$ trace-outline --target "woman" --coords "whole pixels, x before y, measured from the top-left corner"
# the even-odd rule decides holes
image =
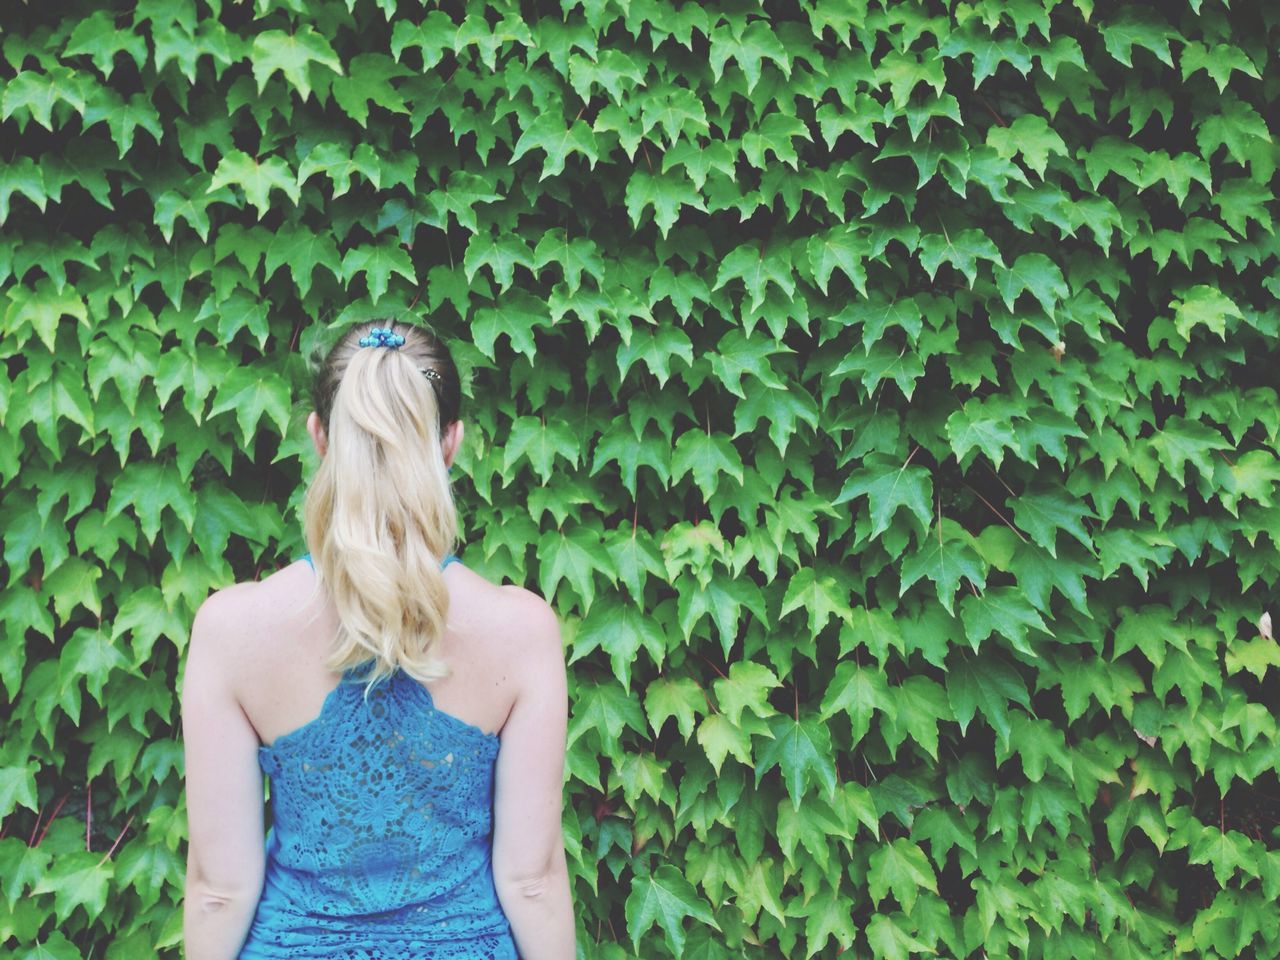
[[[322,460],[304,504],[304,534],[312,553],[263,580],[220,589],[201,605],[192,628],[182,691],[190,845],[183,920],[188,960],[333,957],[461,960],[573,960],[574,924],[561,826],[567,714],[565,661],[556,617],[544,599],[515,585],[497,586],[453,557],[458,525],[447,475],[463,437],[458,374],[445,346],[422,327],[361,325],[341,336],[319,372],[307,426]],[[264,848],[263,773],[271,779],[273,823]]]

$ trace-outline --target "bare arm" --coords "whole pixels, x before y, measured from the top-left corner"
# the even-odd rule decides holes
[[[522,960],[574,960],[576,951],[574,915],[561,827],[568,706],[565,660],[559,626],[554,613],[543,599],[527,593],[522,599],[519,628],[526,637],[527,648],[520,662],[521,683],[515,703],[502,731],[495,778],[493,865],[496,888]]]
[[[263,778],[258,763],[258,737],[233,695],[228,666],[237,618],[226,593],[212,595],[199,609],[192,627],[181,696],[189,838],[184,909],[185,956],[190,960],[232,960],[238,955],[253,918],[262,887],[265,862],[263,823]]]

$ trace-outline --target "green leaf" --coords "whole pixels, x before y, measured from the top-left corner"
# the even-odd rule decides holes
[[[105,10],[95,10],[88,16],[79,18],[62,52],[62,57],[88,55],[97,69],[109,80],[114,69],[115,57],[122,52],[129,55],[140,72],[145,65],[148,57],[146,39],[141,35],[129,30],[117,29],[114,15]]]
[[[569,424],[559,420],[549,423],[538,417],[526,416],[517,418],[512,425],[503,451],[502,470],[504,474],[510,476],[515,465],[522,457],[526,458],[542,482],[546,483],[551,477],[557,455],[577,467],[580,440]]]
[[[620,680],[624,689],[630,691],[631,665],[642,646],[647,651],[657,667],[661,668],[667,649],[667,639],[655,619],[632,606],[615,598],[611,603],[592,605],[593,609],[583,620],[574,638],[569,662],[573,663],[597,648],[603,649],[610,657],[614,673]]]
[[[52,112],[57,103],[66,103],[77,113],[83,115],[86,105],[85,91],[87,79],[62,65],[55,65],[45,71],[23,70],[7,80],[0,96],[0,121],[17,115],[20,129],[25,127],[28,117],[49,131],[53,131]]]
[[[763,595],[757,585],[746,579],[733,580],[721,578],[711,580],[699,590],[682,592],[677,601],[678,618],[686,639],[692,638],[694,628],[703,616],[709,616],[716,628],[724,655],[728,658],[738,637],[740,619],[744,606],[754,615],[755,621],[764,624],[768,623]]]
[[[1037,114],[1028,113],[1021,116],[1005,127],[993,126],[988,130],[986,142],[996,150],[997,155],[1007,160],[1021,154],[1026,163],[1040,178],[1044,179],[1049,155],[1070,156],[1067,147],[1061,136],[1051,128],[1045,118]]]
[[[847,582],[824,566],[802,566],[791,578],[786,589],[779,614],[780,619],[795,610],[804,610],[808,617],[809,636],[816,637],[833,617],[838,621],[847,622],[852,615],[852,609],[849,602],[849,588]]]
[[[566,124],[564,117],[548,112],[542,112],[523,131],[513,149],[510,162],[514,163],[531,150],[541,150],[545,154],[539,182],[564,171],[566,157],[577,152],[587,159],[589,168],[593,170],[599,158],[595,134],[585,121],[577,119]]]
[[[744,30],[736,30],[731,27],[718,27],[712,30],[709,39],[709,61],[714,79],[720,83],[725,64],[732,58],[738,65],[746,78],[746,94],[750,94],[761,78],[761,63],[766,59],[775,64],[785,77],[791,77],[791,59],[772,27],[763,20],[752,21]]]
[[[1006,449],[1019,450],[1019,444],[1011,422],[1022,411],[1009,398],[996,394],[985,401],[977,398],[970,399],[947,419],[945,426],[947,436],[955,456],[963,463],[966,456],[973,449],[980,449],[991,461],[994,468],[999,469]]]
[[[986,260],[1003,269],[1003,258],[992,239],[978,229],[968,228],[953,235],[947,232],[940,234],[925,234],[920,238],[919,257],[921,265],[932,280],[941,264],[948,263],[965,276],[971,290],[977,278],[977,265],[980,260]]]
[[[1172,303],[1174,314],[1174,326],[1179,336],[1188,341],[1197,327],[1204,327],[1226,340],[1229,319],[1244,320],[1244,316],[1237,304],[1215,287],[1204,284],[1197,284],[1183,291]]]
[[[1049,613],[1051,592],[1055,589],[1079,611],[1087,612],[1088,608],[1085,575],[1097,577],[1097,565],[1090,557],[1086,562],[1067,554],[1053,558],[1045,551],[1032,544],[1024,543],[1018,547],[1008,568],[1016,574],[1018,584],[1032,605],[1042,613]]]
[[[137,893],[145,909],[157,904],[164,893],[180,889],[184,883],[185,861],[163,843],[149,843],[142,839],[138,839],[124,845],[117,854],[115,879],[121,887],[131,889]]]
[[[228,298],[215,303],[215,294],[204,301],[195,319],[200,322],[216,316],[218,341],[224,344],[231,343],[241,330],[246,330],[256,338],[260,348],[264,347],[270,334],[267,304],[242,287],[237,287]]]
[[[963,657],[949,670],[946,685],[950,704],[963,736],[976,713],[980,709],[1002,741],[1007,743],[1010,734],[1009,703],[1019,703],[1028,710],[1032,709],[1025,682],[1011,663],[1003,658],[991,655],[981,655],[973,657]]]
[[[1211,161],[1219,146],[1226,146],[1229,156],[1239,164],[1258,165],[1259,149],[1268,150],[1272,140],[1267,122],[1253,107],[1231,94],[1225,94],[1218,101],[1220,112],[1204,117],[1197,128],[1196,139],[1202,158]]]
[[[860,381],[869,398],[873,395],[882,381],[892,378],[908,401],[913,396],[917,381],[924,375],[924,365],[920,352],[908,346],[897,348],[882,340],[863,353],[852,351],[830,372],[830,376],[836,378],[855,373],[860,375]]]
[[[342,261],[342,278],[348,282],[361,273],[365,273],[371,303],[376,304],[386,292],[391,274],[397,274],[412,284],[417,284],[417,276],[412,262],[403,246],[393,237],[385,237],[376,243],[354,247],[347,251]]]
[[[303,24],[296,33],[290,34],[278,29],[266,30],[255,36],[251,52],[252,70],[259,94],[263,93],[267,80],[276,72],[282,73],[286,81],[300,93],[304,102],[308,99],[311,89],[309,70],[312,63],[325,67],[339,76],[344,75],[342,63],[324,35],[320,34],[309,24]]]
[[[35,779],[36,768],[34,764],[28,764],[21,766],[8,766],[0,767],[0,816],[6,817],[20,806],[24,807],[33,812],[39,811]]]
[[[938,894],[937,877],[924,852],[915,844],[905,837],[897,837],[879,846],[870,854],[868,874],[868,891],[872,904],[878,906],[891,891],[903,909],[909,913],[914,907],[919,889],[924,888]]]
[[[567,743],[571,745],[586,732],[596,733],[606,753],[615,754],[619,748],[618,740],[625,728],[629,727],[641,736],[646,734],[644,715],[637,700],[614,682],[599,683],[587,682],[579,685],[578,692],[567,733]]]
[[[999,268],[996,272],[998,289],[1008,309],[1012,311],[1018,295],[1023,292],[1030,292],[1042,306],[1049,317],[1054,318],[1057,304],[1069,296],[1070,290],[1058,266],[1043,254],[1035,253],[1021,255],[1007,270]]]
[[[763,336],[749,336],[739,329],[733,328],[721,338],[709,358],[712,369],[723,386],[736,396],[745,399],[747,395],[743,388],[742,378],[748,374],[767,387],[778,389],[784,388],[785,384],[774,371],[769,361],[771,357],[794,351],[782,343]],[[753,392],[759,389],[758,385],[750,384]]]
[[[317,144],[301,156],[297,176],[297,184],[299,189],[316,173],[325,173],[334,184],[333,195],[335,199],[347,193],[350,188],[352,175],[358,174],[365,179],[376,189],[381,188],[382,168],[377,155],[368,143],[359,144],[354,150],[343,144],[325,141]]]
[[[66,678],[83,678],[84,687],[101,706],[103,702],[103,692],[112,670],[128,668],[128,662],[104,630],[82,627],[76,631],[63,649],[59,662]]]
[[[14,956],[15,960],[82,960],[83,954],[79,948],[60,932],[55,930],[50,932],[46,938],[39,942],[19,950]]]
[[[1257,69],[1243,50],[1225,43],[1216,43],[1211,49],[1208,44],[1193,40],[1186,43],[1181,51],[1179,64],[1184,82],[1203,68],[1214,81],[1220,94],[1224,91],[1232,73],[1237,71],[1258,80],[1262,79]]]
[[[892,720],[895,716],[895,705],[889,695],[887,683],[883,672],[848,661],[841,661],[836,667],[821,704],[820,717],[824,721],[839,712],[847,713],[851,724],[851,746],[857,747],[870,728],[873,712],[877,710]]]
[[[825,235],[816,233],[809,240],[807,251],[815,282],[823,294],[827,294],[830,277],[835,269],[839,268],[862,296],[867,297],[867,276],[864,262],[868,252],[868,246],[865,234],[854,226],[845,226],[830,230]]]
[[[766,666],[748,661],[738,661],[729,666],[728,675],[717,678],[712,684],[718,707],[727,721],[734,726],[741,726],[741,717],[743,709],[749,709],[757,716],[763,719],[773,716],[778,712],[768,703],[768,692],[782,685],[776,674]]]
[[[242,189],[248,202],[258,210],[258,220],[263,218],[270,206],[269,196],[272,189],[281,189],[296,205],[300,200],[300,189],[299,182],[285,161],[278,157],[270,157],[260,162],[239,150],[232,150],[221,158],[206,192],[212,193],[226,186],[234,184]]]
[[[1027,644],[1028,629],[1036,629],[1052,636],[1052,632],[1021,592],[1013,587],[994,587],[986,590],[979,596],[966,596],[961,603],[961,616],[969,643],[975,651],[994,633],[1006,640],[1018,651],[1034,658],[1040,656],[1035,648]]]
[[[455,49],[460,32],[453,20],[444,12],[438,9],[427,12],[421,23],[414,24],[411,20],[397,18],[392,33],[390,45],[391,54],[396,61],[400,61],[404,50],[410,47],[418,47],[423,63],[422,72],[427,74],[441,59],[445,51]]]
[[[794,808],[798,810],[808,782],[818,781],[825,787],[828,798],[834,798],[836,790],[836,775],[829,729],[813,715],[800,721],[786,714],[779,714],[769,720],[769,728],[774,736],[761,746],[755,770],[757,787],[764,774],[776,766],[780,767]]]
[[[46,208],[48,195],[45,188],[43,172],[31,157],[15,157],[0,166],[0,226],[9,218],[11,196],[17,192],[29,200],[43,213]]]
[[[871,917],[866,928],[866,936],[874,956],[888,960],[906,960],[913,956],[935,952],[929,945],[911,934],[910,929],[904,922],[907,918],[900,911],[891,914],[879,913]]]
[[[682,360],[686,366],[692,366],[694,362],[692,342],[686,332],[672,324],[664,324],[655,328],[642,328],[634,333],[629,344],[620,344],[616,350],[620,376],[624,378],[635,363],[642,360],[651,373],[657,378],[660,386],[665,386],[671,375],[672,358]]]
[[[34,894],[54,893],[55,918],[59,924],[64,923],[77,907],[82,907],[90,920],[98,918],[106,905],[107,895],[114,869],[114,863],[103,858],[101,854],[78,851],[59,855],[56,869],[45,875],[34,888]]]
[[[264,280],[269,280],[281,266],[287,266],[289,275],[300,296],[304,298],[310,293],[315,267],[322,266],[336,279],[344,279],[343,266],[333,237],[326,232],[309,229],[295,225],[287,225],[273,232],[265,251],[264,268]]]
[[[561,579],[567,579],[582,601],[581,606],[584,613],[589,611],[595,596],[595,576],[600,573],[606,580],[617,578],[610,555],[603,544],[598,530],[586,525],[578,524],[561,530],[549,530],[539,539],[538,544],[542,557],[550,558],[539,566],[539,583],[544,596],[552,596]]]
[[[747,292],[751,295],[751,310],[756,309],[764,302],[768,285],[776,286],[790,301],[796,290],[793,268],[789,256],[782,252],[766,252],[755,243],[746,243],[737,247],[721,261],[712,290],[716,291],[733,279],[741,279]]]
[[[369,102],[393,113],[406,114],[410,112],[403,98],[391,81],[395,79],[413,76],[412,72],[400,66],[387,55],[379,53],[363,53],[351,58],[348,73],[333,81],[332,88],[334,99],[342,110],[362,127],[368,127]],[[344,74],[339,66],[335,71]]]
[[[791,441],[799,436],[797,424],[803,421],[812,431],[817,431],[819,415],[816,401],[798,383],[774,388],[754,389],[734,407],[734,438],[755,430],[760,419],[767,419],[769,437],[781,455],[785,456]]]
[[[641,217],[646,207],[652,206],[654,210],[654,221],[664,239],[678,219],[681,208],[686,205],[703,212],[708,211],[705,203],[690,179],[674,174],[654,174],[638,169],[629,178],[624,198],[625,205],[629,219],[634,227],[639,227]]]
[[[506,290],[513,282],[515,266],[519,265],[532,269],[533,255],[526,242],[515,234],[501,233],[497,236],[475,235],[469,241],[463,259],[464,272],[469,283],[473,281],[478,270],[483,266],[489,266],[500,292]]]
[[[867,537],[874,539],[887,530],[900,507],[907,507],[918,520],[921,530],[927,530],[933,518],[933,485],[930,471],[878,454],[873,454],[863,461],[864,465],[851,474],[832,504],[836,505],[867,495],[872,523],[872,528]]]
[[[63,317],[71,317],[86,326],[90,325],[88,309],[83,298],[72,289],[57,293],[48,277],[42,277],[30,288],[16,286],[7,291],[10,301],[4,312],[3,329],[7,336],[20,332],[24,324],[28,324],[52,354],[55,350],[57,333]],[[59,407],[87,428],[92,422],[90,409],[82,412],[74,397]],[[59,368],[59,375],[55,379],[61,382],[63,370]]]
[[[691,472],[694,482],[708,501],[719,487],[719,476],[723,474],[733,478],[741,485],[744,481],[744,466],[740,455],[726,436],[705,431],[697,427],[684,431],[676,442],[671,461],[671,482],[675,483]]]
[[[1029,781],[1037,783],[1044,779],[1049,760],[1070,781],[1073,777],[1073,767],[1071,755],[1066,746],[1063,730],[1045,719],[1033,717],[1028,713],[1016,712],[1011,717],[1011,731],[1007,745],[998,741],[995,746],[995,756],[997,764],[1002,764],[1013,753],[1018,754],[1021,760],[1023,772]]]
[[[633,877],[630,890],[625,903],[627,929],[634,948],[638,950],[641,936],[656,924],[661,928],[672,954],[678,958],[683,955],[685,940],[684,919],[692,918],[720,930],[707,903],[698,896],[696,890],[675,866],[663,863],[650,873],[640,872]]]
[[[291,413],[291,398],[288,383],[264,366],[234,368],[218,385],[213,403],[208,412],[209,418],[233,409],[246,447],[251,446],[253,434],[262,427],[264,414],[274,422],[281,438],[288,436]]]
[[[1181,207],[1186,200],[1191,181],[1195,180],[1205,188],[1205,193],[1211,196],[1214,192],[1211,172],[1208,163],[1189,152],[1179,153],[1176,157],[1162,151],[1153,151],[1144,158],[1138,184],[1140,191],[1158,182],[1164,182]]]
[[[1053,557],[1057,557],[1056,538],[1058,530],[1064,530],[1088,548],[1092,549],[1092,539],[1081,521],[1086,517],[1092,518],[1096,516],[1083,502],[1057,490],[1046,490],[1041,492],[1027,493],[1014,499],[1012,503],[1015,522],[1030,536],[1033,542],[1042,547]]]
[[[698,728],[696,738],[718,776],[725,757],[731,754],[742,763],[749,767],[753,766],[750,732],[742,727],[733,725],[721,714],[713,714],[703,719]]]
[[[701,686],[691,677],[678,677],[673,679],[665,676],[661,676],[647,685],[644,694],[644,707],[655,737],[660,736],[667,719],[674,718],[678,729],[686,743],[693,732],[696,717],[700,714],[706,714],[708,709],[706,695]]]
[[[555,228],[544,233],[533,251],[532,270],[536,273],[549,264],[557,264],[560,268],[569,291],[573,294],[580,286],[583,273],[587,273],[599,283],[605,279],[604,261],[595,242],[585,237],[569,237],[565,229]],[[625,377],[625,368],[622,372]]]
[[[1193,865],[1211,864],[1215,880],[1220,887],[1224,887],[1239,874],[1246,878],[1259,876],[1258,865],[1258,844],[1247,836],[1235,830],[1223,831],[1213,826],[1205,826],[1192,841],[1188,850],[1188,862]]]
[[[954,612],[954,597],[962,579],[967,579],[974,589],[984,589],[986,581],[986,566],[973,547],[973,538],[953,521],[944,517],[921,542],[917,551],[902,562],[899,596],[919,580],[926,578],[934,582],[938,598],[948,613]]]
[[[1174,66],[1169,45],[1171,39],[1183,40],[1166,21],[1155,13],[1143,8],[1127,7],[1112,23],[1099,25],[1107,52],[1126,67],[1132,66],[1131,53],[1133,47],[1138,46],[1148,50],[1169,67]]]
[[[816,896],[804,907],[806,947],[803,956],[811,957],[822,952],[830,939],[835,939],[837,952],[850,950],[857,935],[857,928],[852,913],[843,897],[833,896]]]
[[[1189,462],[1205,479],[1212,479],[1216,467],[1212,452],[1231,449],[1231,445],[1222,435],[1220,431],[1196,420],[1173,416],[1166,420],[1163,427],[1150,439],[1149,443],[1166,472],[1179,484],[1183,482],[1185,466]]]
[[[938,721],[952,719],[952,714],[945,689],[935,681],[925,676],[910,676],[899,685],[889,687],[889,694],[893,707],[887,712],[881,728],[881,734],[891,755],[896,757],[898,748],[908,734],[932,760],[937,761],[939,744]]]

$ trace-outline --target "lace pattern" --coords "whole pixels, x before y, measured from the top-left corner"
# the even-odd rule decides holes
[[[436,960],[518,960],[510,929],[495,892],[491,862],[493,783],[499,738],[436,708],[426,687],[401,671],[377,683],[366,695],[360,676],[350,671],[327,697],[316,719],[260,748],[258,761],[271,782],[273,822],[268,835],[265,887],[240,958],[352,958],[374,960],[415,957]]]

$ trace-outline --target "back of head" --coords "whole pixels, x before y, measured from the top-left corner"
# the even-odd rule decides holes
[[[456,546],[458,532],[456,511],[442,447],[443,432],[458,419],[461,395],[458,373],[445,345],[430,330],[404,323],[383,321],[358,324],[346,331],[331,348],[316,375],[312,399],[328,443],[304,502],[304,533],[317,573],[317,586],[325,588],[335,605],[340,623],[335,649],[327,665],[333,672],[368,666],[370,683],[401,669],[422,682],[444,676],[449,672],[437,653],[448,610],[448,593],[440,565]]]

